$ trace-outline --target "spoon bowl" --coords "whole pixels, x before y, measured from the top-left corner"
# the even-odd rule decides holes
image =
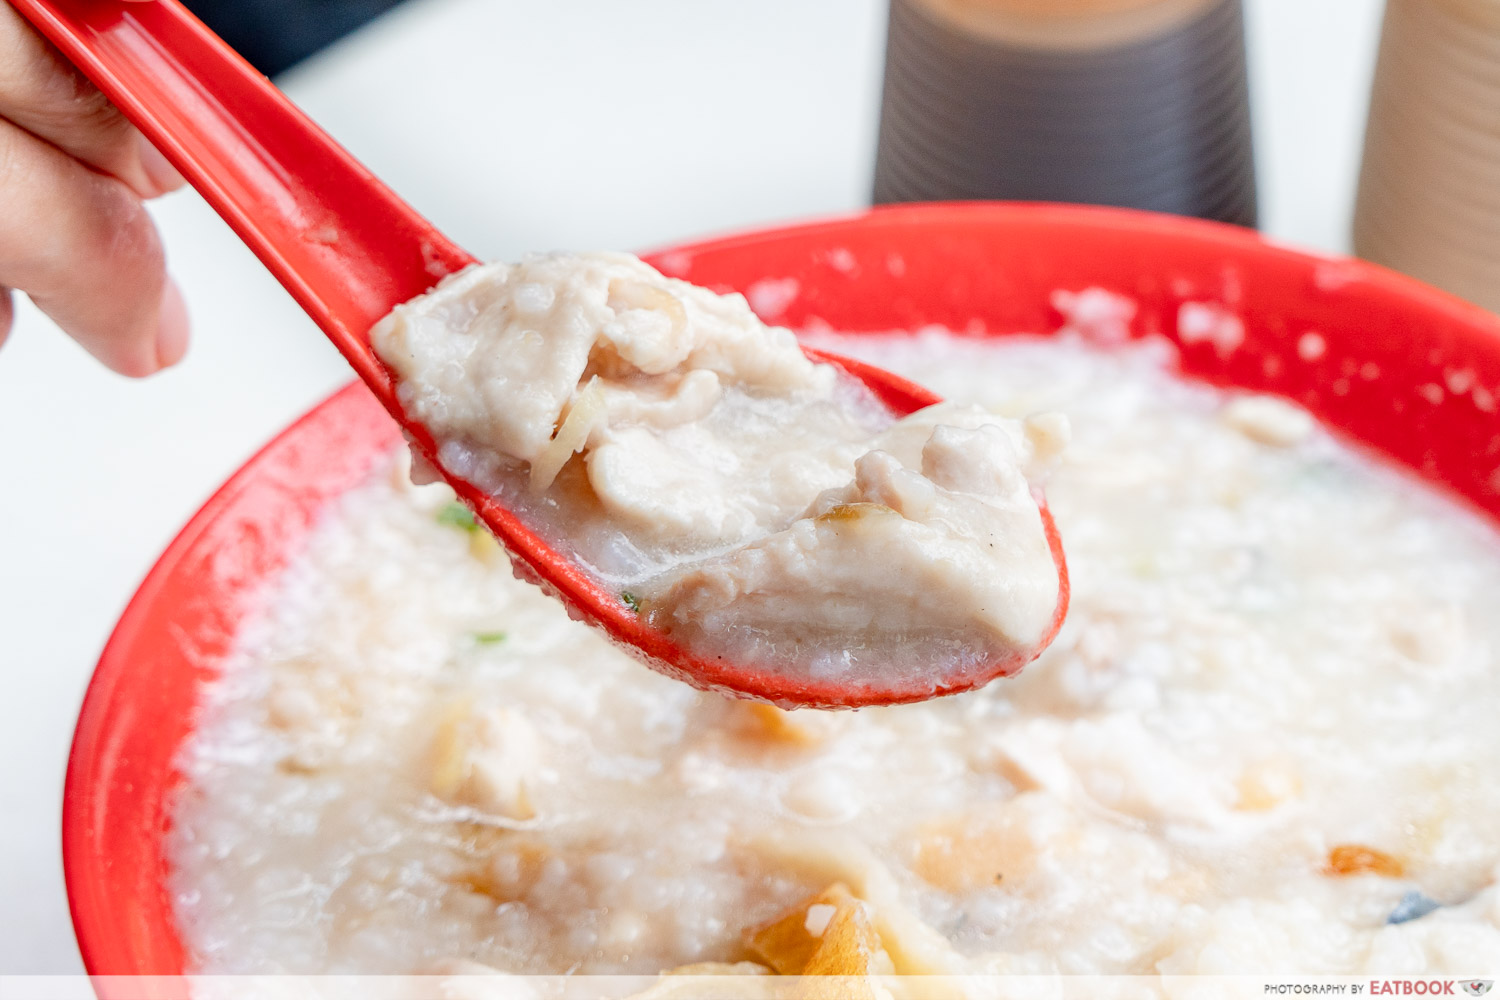
[[[403,413],[392,373],[373,352],[368,335],[372,326],[398,305],[424,293],[444,277],[478,262],[412,209],[176,0],[130,3],[119,0],[11,0],[18,9],[151,140],[226,221],[332,341],[420,453],[448,482],[511,554],[517,575],[537,584],[562,601],[574,617],[599,627],[654,668],[699,687],[794,706],[845,707],[915,701],[976,687],[1021,668],[1052,642],[1066,612],[1068,587],[1061,542],[1044,503],[1041,514],[1061,584],[1052,624],[1038,646],[942,685],[848,685],[698,658],[643,621],[584,567],[558,551],[492,497],[442,466],[430,431]],[[898,417],[940,401],[936,395],[880,369],[823,352],[807,351],[813,359],[834,364],[869,387]]]

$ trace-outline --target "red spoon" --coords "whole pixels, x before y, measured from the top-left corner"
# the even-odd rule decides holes
[[[751,696],[790,706],[855,706],[915,701],[971,688],[1020,669],[1052,641],[1067,610],[1069,586],[1060,540],[1045,504],[1041,511],[1060,581],[1059,599],[1052,623],[1038,647],[933,687],[850,686],[697,658],[639,619],[614,591],[548,544],[493,498],[439,466],[433,439],[424,427],[407,419],[397,400],[392,375],[372,351],[367,333],[390,309],[427,291],[441,278],[476,261],[416,213],[175,0],[129,3],[118,0],[9,0],[157,146],[270,270],[337,347],[379,400],[514,557],[516,571],[561,599],[571,614],[604,630],[655,668],[701,688]],[[891,374],[849,359],[809,350],[814,359],[834,363],[867,385],[900,416],[939,401],[934,394]]]

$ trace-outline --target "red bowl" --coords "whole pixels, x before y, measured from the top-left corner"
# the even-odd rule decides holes
[[[1416,282],[1363,262],[1293,252],[1240,228],[1124,210],[1043,205],[967,204],[892,207],[849,218],[722,238],[653,254],[650,259],[665,272],[716,288],[749,291],[753,302],[782,309],[764,318],[795,328],[882,331],[937,325],[977,335],[1054,330],[1061,320],[1049,293],[1095,286],[1129,296],[1139,304],[1132,335],[1161,334],[1180,343],[1183,372],[1214,383],[1285,395],[1309,408],[1326,423],[1465,498],[1492,516],[1500,515],[1500,318]],[[349,386],[313,410],[253,458],[203,507],[165,552],[128,606],[102,656],[82,708],[68,769],[63,818],[63,850],[70,904],[84,964],[95,975],[181,974],[185,958],[169,898],[163,849],[181,744],[191,730],[201,685],[213,677],[262,586],[298,551],[324,503],[361,481],[377,458],[399,444],[397,428],[360,385]],[[1243,319],[1245,339],[1232,351],[1178,333],[1178,315],[1183,302],[1221,302]]]

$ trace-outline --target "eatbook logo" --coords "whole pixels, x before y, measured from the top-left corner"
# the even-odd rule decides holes
[[[1489,993],[1494,985],[1494,981],[1490,980],[1470,980],[1461,983],[1461,987],[1466,994],[1473,997],[1480,997]]]

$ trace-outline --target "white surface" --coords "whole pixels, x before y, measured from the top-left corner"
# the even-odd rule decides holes
[[[884,33],[884,0],[766,0],[752,4],[687,0],[414,0],[281,81],[297,101],[438,225],[480,256],[507,256],[544,248],[642,248],[717,231],[861,207],[868,197]],[[7,470],[0,496],[0,667],[7,684],[0,711],[0,975],[74,972],[79,966],[64,899],[57,845],[62,776],[74,717],[92,665],[118,613],[160,549],[211,490],[276,430],[350,377],[338,356],[222,224],[192,194],[178,194],[157,206],[168,253],[195,320],[195,346],[180,369],[138,384],[107,374],[27,306],[0,357],[0,468]],[[1247,0],[1264,229],[1279,239],[1330,250],[1344,250],[1379,13],[1376,0]]]

